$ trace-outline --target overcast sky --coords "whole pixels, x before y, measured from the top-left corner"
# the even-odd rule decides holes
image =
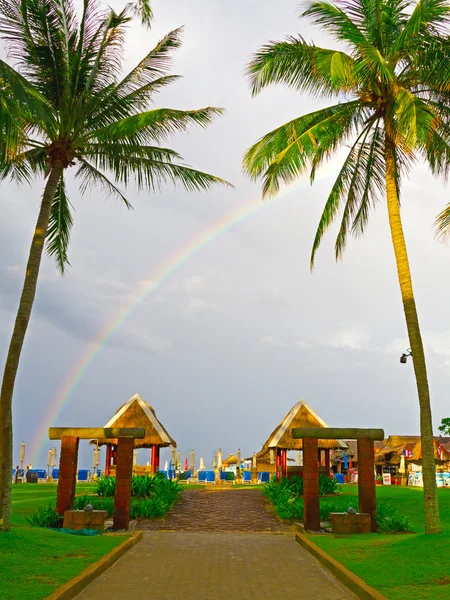
[[[214,449],[252,455],[299,398],[308,402],[330,426],[384,427],[386,434],[418,434],[418,402],[411,361],[402,366],[398,359],[408,345],[384,201],[377,206],[364,239],[351,240],[342,263],[335,265],[332,232],[324,239],[313,275],[309,271],[309,254],[316,226],[337,165],[328,166],[312,189],[306,180],[225,232],[179,267],[154,291],[147,296],[98,354],[54,423],[45,416],[77,361],[89,350],[94,339],[166,261],[204,231],[260,196],[259,185],[248,182],[241,172],[241,159],[248,146],[274,127],[317,107],[317,101],[279,87],[265,91],[252,100],[243,72],[249,56],[262,44],[297,32],[321,45],[333,43],[298,17],[298,0],[154,0],[155,21],[151,32],[133,25],[125,58],[130,68],[168,31],[185,24],[184,45],[175,56],[173,72],[185,77],[160,94],[155,105],[189,109],[212,105],[226,108],[227,113],[206,131],[198,130],[173,138],[171,146],[181,152],[189,164],[230,180],[236,189],[217,188],[208,193],[190,195],[169,187],[156,194],[129,192],[136,210],[131,212],[95,192],[82,199],[71,181],[70,192],[76,211],[69,256],[72,266],[62,279],[51,260],[44,258],[32,319],[22,357],[14,397],[15,461],[23,439],[30,449],[43,426],[103,426],[127,399],[138,392],[154,409],[186,457],[191,447],[210,464]],[[450,328],[448,320],[450,250],[433,239],[433,219],[448,201],[448,190],[419,166],[403,189],[403,218],[428,365],[435,429],[443,416],[450,416]],[[43,182],[37,180],[30,189],[3,182],[0,189],[0,364],[4,364]],[[33,466],[44,466],[50,442],[43,440],[40,457],[33,457]],[[91,450],[82,445],[80,467],[91,465]],[[118,9],[125,3],[115,0],[109,3]]]

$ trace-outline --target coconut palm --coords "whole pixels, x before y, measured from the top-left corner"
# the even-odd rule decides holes
[[[333,3],[327,1],[309,2],[303,14],[333,36],[338,43],[337,50],[318,47],[299,36],[264,45],[252,58],[247,70],[254,96],[268,85],[282,83],[301,92],[307,92],[318,98],[335,99],[329,106],[292,120],[267,134],[248,150],[244,159],[244,168],[253,179],[262,178],[264,196],[276,195],[282,183],[288,183],[309,169],[313,181],[317,168],[334,153],[349,147],[338,175],[326,202],[313,243],[311,265],[326,229],[341,215],[335,247],[336,257],[341,257],[350,234],[359,235],[365,231],[371,211],[379,197],[386,197],[390,228],[419,397],[422,444],[426,530],[430,534],[441,530],[436,490],[431,407],[425,359],[400,212],[400,188],[402,179],[417,161],[427,161],[433,173],[446,175],[450,154],[449,108],[446,99],[450,76],[447,39],[450,10],[447,0],[337,0]]]
[[[0,60],[0,179],[12,178],[20,182],[29,182],[40,176],[45,182],[37,223],[32,240],[20,302],[4,370],[0,400],[0,530],[10,528],[10,507],[12,448],[12,397],[21,352],[32,309],[44,245],[62,273],[68,263],[67,251],[72,223],[71,205],[65,181],[65,173],[72,168],[82,193],[94,187],[117,198],[130,209],[130,203],[124,190],[129,183],[152,190],[167,182],[178,182],[190,191],[204,190],[217,183],[226,183],[212,175],[189,168],[178,153],[162,144],[171,134],[184,130],[192,124],[206,127],[222,110],[212,107],[186,111],[163,108],[149,108],[155,93],[178,78],[169,73],[171,52],[181,45],[181,29],[170,32],[124,77],[122,71],[126,29],[132,18],[133,11],[148,6],[148,0],[130,4],[119,14],[109,9],[105,12],[100,10],[97,0],[84,0],[82,14],[79,21],[71,0],[0,0],[0,36],[6,43],[13,66]]]

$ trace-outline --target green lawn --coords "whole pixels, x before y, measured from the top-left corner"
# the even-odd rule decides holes
[[[330,536],[310,536],[314,542],[364,580],[391,600],[448,600],[450,596],[450,489],[446,488],[438,490],[442,523],[444,530],[442,534],[430,536],[424,535],[423,492],[420,488],[408,488],[392,486],[377,486],[377,499],[392,503],[400,512],[409,516],[414,527],[414,534],[375,534],[338,538]],[[357,485],[343,485],[342,492],[356,507]]]
[[[91,537],[69,535],[47,529],[30,527],[26,521],[26,516],[39,505],[46,505],[50,502],[54,505],[56,498],[56,484],[13,485],[13,527],[10,533],[0,533],[0,578],[1,584],[0,599],[5,600],[42,600],[59,586],[67,581],[104,555],[124,540],[128,536],[110,536],[106,535]],[[82,493],[90,488],[89,484],[79,484],[76,493]]]

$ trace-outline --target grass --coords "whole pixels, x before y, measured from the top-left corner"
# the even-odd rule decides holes
[[[450,596],[450,489],[438,489],[442,525],[444,530],[442,534],[428,536],[424,534],[423,497],[423,490],[419,488],[377,486],[377,500],[388,502],[395,506],[399,512],[409,517],[412,523],[414,534],[373,534],[343,538],[335,538],[331,536],[312,536],[312,541],[391,600],[448,600]],[[342,496],[355,506],[357,501],[357,485],[342,485]]]
[[[74,536],[47,529],[29,527],[26,521],[28,514],[40,505],[54,504],[56,500],[56,484],[40,484],[34,485],[26,484],[13,486],[13,510],[12,517],[13,527],[11,532],[0,534],[0,574],[1,588],[0,597],[4,600],[24,599],[29,600],[41,600],[50,594],[58,587],[81,572],[88,566],[103,556],[129,536],[98,536],[92,537]],[[78,484],[77,494],[86,492],[93,488],[88,484]]]

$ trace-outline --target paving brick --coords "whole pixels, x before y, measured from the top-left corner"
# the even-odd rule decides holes
[[[294,598],[298,600],[356,600],[352,594],[301,547],[294,540],[293,536],[288,534],[190,533],[146,532],[142,541],[77,596],[77,600],[279,600]]]

